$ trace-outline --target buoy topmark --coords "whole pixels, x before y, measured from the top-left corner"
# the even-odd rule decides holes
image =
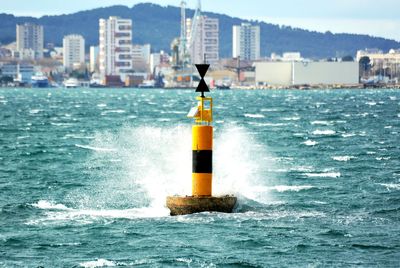
[[[213,128],[211,124],[213,120],[213,101],[211,97],[205,97],[204,92],[210,91],[204,80],[205,75],[209,67],[209,64],[200,64],[195,66],[199,72],[201,79],[195,92],[200,92],[202,96],[196,97],[198,105],[190,110],[188,117],[192,118],[196,121],[192,128],[192,196],[180,197],[167,197],[167,206],[170,210],[172,215],[181,215],[207,211],[213,211],[229,213],[232,212],[238,198],[232,196],[216,197],[212,197],[213,145]]]

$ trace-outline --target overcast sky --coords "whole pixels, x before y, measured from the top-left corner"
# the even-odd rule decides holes
[[[203,10],[215,12],[248,19],[256,19],[277,24],[287,25],[324,32],[328,30],[335,33],[343,32],[367,34],[389,38],[400,41],[400,0],[277,0],[202,0]],[[16,15],[26,15],[38,17],[44,15],[48,15],[68,13],[99,7],[121,4],[131,7],[139,2],[150,2],[165,5],[179,5],[181,0],[154,0],[148,1],[130,0],[18,0],[0,0],[0,13],[8,13]],[[189,8],[194,8],[198,0],[186,0]]]

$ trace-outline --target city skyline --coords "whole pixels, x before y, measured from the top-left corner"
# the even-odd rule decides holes
[[[393,0],[382,0],[377,6],[376,1],[368,0],[363,1],[359,0],[354,0],[350,1],[340,0],[326,3],[321,1],[311,0],[297,0],[291,1],[287,0],[277,1],[250,0],[255,4],[251,5],[247,3],[236,1],[232,5],[232,1],[224,0],[217,1],[203,0],[202,2],[203,10],[213,12],[225,14],[246,19],[250,19],[264,21],[270,23],[301,28],[323,32],[328,31],[335,33],[340,33],[345,32],[350,33],[367,34],[375,36],[383,37],[400,41],[400,19],[396,11],[400,8],[400,2]],[[144,2],[159,4],[164,6],[169,5],[179,6],[181,0],[154,0],[150,1],[106,0],[88,0],[77,4],[75,0],[59,3],[55,7],[53,2],[49,0],[39,0],[34,3],[30,3],[22,0],[18,0],[6,2],[2,0],[2,12],[13,14],[17,16],[30,16],[39,17],[43,15],[55,15],[67,13],[67,14],[89,9],[114,5],[125,5],[131,7],[136,4]],[[197,0],[187,0],[188,8],[195,8]],[[385,12],[376,12],[385,7]],[[229,4],[229,8],[225,7]]]

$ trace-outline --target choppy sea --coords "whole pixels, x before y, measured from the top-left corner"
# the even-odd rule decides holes
[[[234,214],[208,213],[171,217],[165,205],[166,195],[191,194],[191,120],[185,116],[195,102],[195,93],[189,90],[87,89],[0,89],[0,267],[310,267],[400,267],[400,91],[396,90],[226,91],[211,92],[215,105],[214,194],[236,194],[240,199]]]

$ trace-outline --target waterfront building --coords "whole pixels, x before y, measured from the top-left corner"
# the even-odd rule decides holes
[[[260,57],[260,26],[254,26],[248,23],[243,23],[239,26],[237,25],[233,26],[233,58],[239,57],[244,60],[258,60]]]
[[[361,76],[366,77],[377,77],[377,80],[381,80],[385,77],[393,81],[399,81],[400,77],[400,49],[391,49],[388,53],[384,53],[382,50],[374,49],[366,49],[364,50],[358,50],[356,56],[357,62],[360,62],[361,58],[365,57],[369,57],[369,70],[363,70]],[[362,70],[363,69],[367,68],[364,66],[362,66]]]
[[[16,51],[20,52],[20,55],[25,55],[26,54],[25,50],[32,50],[34,53],[34,58],[39,59],[43,58],[44,36],[43,26],[35,24],[29,23],[21,24],[16,25]]]
[[[1,76],[8,77],[12,77],[14,80],[17,77],[18,73],[18,64],[16,63],[6,63],[8,64],[3,64],[1,67]]]
[[[100,73],[103,79],[107,76],[122,76],[123,81],[126,74],[132,72],[132,20],[128,19],[124,19],[117,17],[111,17],[108,19],[99,19],[99,67]]]
[[[63,64],[66,69],[76,69],[82,66],[85,62],[85,42],[84,38],[80,35],[74,35],[68,35],[63,38]]]
[[[375,64],[389,63],[393,63],[395,62],[400,63],[400,49],[390,49],[388,53],[384,53],[382,50],[372,49],[364,49],[366,50],[361,50],[357,51],[356,58],[358,62],[363,57],[368,57],[370,60],[372,65]]]
[[[97,72],[99,68],[98,61],[99,63],[98,55],[99,57],[99,47],[97,46],[90,46],[90,72]]]
[[[161,61],[161,54],[159,53],[152,53],[150,56],[150,64],[149,62],[150,72],[153,73],[154,73],[156,67],[160,65]]]
[[[303,60],[301,56],[301,53],[299,52],[286,52],[284,53],[283,53],[282,57],[282,61],[301,61]]]
[[[359,83],[359,66],[358,62],[296,62],[259,62],[255,63],[255,80],[257,84],[264,84],[278,86],[312,85],[354,85]]]
[[[189,53],[191,58],[192,63],[197,64],[205,62],[211,64],[216,63],[219,59],[219,20],[215,18],[210,18],[206,16],[199,16],[197,20],[197,27],[192,34],[192,19],[187,19],[187,38],[188,42],[193,44],[190,49]],[[194,39],[192,43],[192,38]]]
[[[4,64],[1,68],[2,72],[2,76],[5,76],[13,78],[14,80],[15,81],[26,84],[30,84],[31,82],[31,78],[34,72],[34,66],[29,64],[7,63],[9,64]]]
[[[36,58],[36,54],[34,50],[32,49],[23,49],[19,50],[13,50],[12,53],[12,58],[16,60],[35,60]]]
[[[150,60],[151,49],[151,45],[150,44],[146,44],[144,45],[136,45],[132,46],[132,57],[133,67],[136,73],[137,72],[148,72],[149,68]]]

